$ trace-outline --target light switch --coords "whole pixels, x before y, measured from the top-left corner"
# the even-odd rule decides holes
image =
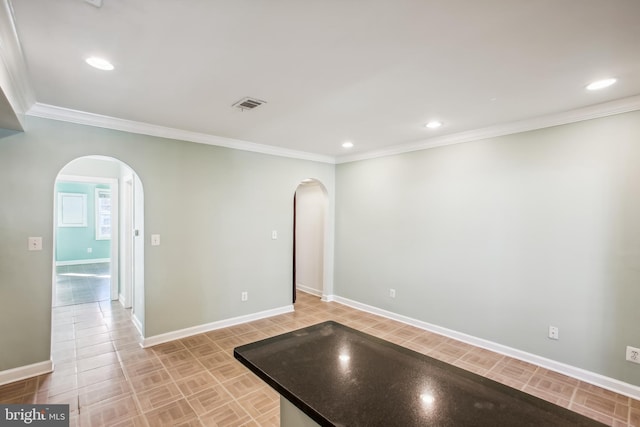
[[[154,246],[159,246],[160,244],[160,235],[158,234],[155,234],[151,235],[151,245]]]
[[[277,230],[273,230],[272,233],[272,239],[275,240],[278,238],[278,234]]]
[[[42,237],[28,237],[28,250],[31,251],[38,251],[42,250]]]

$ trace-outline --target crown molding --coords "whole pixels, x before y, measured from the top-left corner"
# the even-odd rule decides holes
[[[36,103],[28,110],[27,115],[37,117],[127,132],[164,138],[180,140],[241,150],[283,157],[333,164],[335,163],[334,157],[301,151],[288,149],[236,139],[216,136],[123,119],[91,113],[40,103]]]
[[[349,155],[338,156],[335,163],[339,164],[382,157],[400,154],[443,146],[469,142],[529,131],[588,120],[634,111],[640,109],[640,95],[633,96],[560,113],[551,114],[503,124],[431,138],[411,143],[397,145],[386,148]]]
[[[381,149],[335,157],[288,149],[236,139],[216,136],[100,115],[36,102],[28,111],[26,115],[140,134],[218,146],[271,155],[332,164],[339,164],[394,155],[443,146],[469,142],[562,125],[640,110],[640,94],[625,98],[569,111],[541,116],[523,120],[486,127],[389,147]]]
[[[14,15],[12,6],[8,0],[0,0],[0,89],[4,94],[14,115],[17,120],[16,126],[20,130],[24,130],[24,116],[28,109],[34,104],[35,100],[34,92],[29,81],[26,63],[15,25]]]

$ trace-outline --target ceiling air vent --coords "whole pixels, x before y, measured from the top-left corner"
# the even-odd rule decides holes
[[[94,6],[98,8],[100,8],[102,5],[103,0],[84,0],[85,2]]]
[[[237,108],[243,111],[246,110],[251,110],[256,108],[267,102],[265,101],[259,100],[254,98],[246,97],[242,99],[233,104],[232,106]]]

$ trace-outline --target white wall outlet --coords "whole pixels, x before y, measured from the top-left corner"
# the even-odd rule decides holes
[[[87,248],[87,253],[92,253],[92,248]]]
[[[271,236],[273,240],[276,240],[278,238],[278,234],[277,230],[272,230],[272,236]]]
[[[42,237],[28,237],[28,250],[31,251],[38,251],[42,250]]]
[[[549,326],[549,328],[548,337],[551,339],[558,340],[559,338],[559,328],[554,326]]]
[[[241,294],[241,301],[247,301],[248,299],[248,292],[244,291]]]
[[[160,244],[160,235],[158,234],[155,234],[151,235],[151,245],[154,246],[159,246]]]
[[[626,348],[626,360],[631,362],[640,364],[640,349],[628,346]]]
[[[394,289],[389,289],[389,295],[391,298],[395,298],[396,296],[396,290]]]

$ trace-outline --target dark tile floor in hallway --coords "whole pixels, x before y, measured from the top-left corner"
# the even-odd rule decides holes
[[[52,355],[56,368],[54,373],[0,386],[0,403],[65,403],[70,405],[72,426],[279,426],[279,401],[276,393],[232,357],[233,347],[328,320],[333,320],[479,374],[616,427],[640,427],[640,402],[530,364],[463,343],[401,323],[347,307],[334,302],[326,303],[313,296],[300,292],[294,312],[193,336],[144,349],[139,346],[140,338],[130,319],[130,313],[118,303],[109,301],[53,308]]]
[[[56,266],[56,284],[55,297],[53,305],[55,307],[110,300],[110,263],[105,263],[100,263],[60,266]]]

